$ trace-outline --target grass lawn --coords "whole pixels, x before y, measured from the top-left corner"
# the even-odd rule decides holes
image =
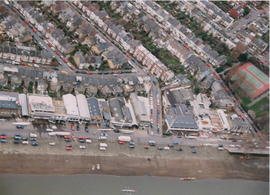
[[[254,111],[256,115],[256,117],[259,117],[269,112],[268,108],[269,106],[269,98],[267,97],[265,97],[253,105],[249,107],[249,109]]]

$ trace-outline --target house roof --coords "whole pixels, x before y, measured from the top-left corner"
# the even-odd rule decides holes
[[[170,107],[166,117],[167,126],[168,124],[169,128],[171,128],[176,130],[187,129],[198,129],[198,127],[195,120],[194,119],[193,115],[192,110],[187,107],[183,104],[179,104],[172,107]]]

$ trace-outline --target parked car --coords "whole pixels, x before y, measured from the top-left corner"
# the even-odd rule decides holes
[[[122,145],[126,143],[127,142],[122,141],[118,141],[118,143]]]
[[[192,153],[195,153],[193,154],[197,153],[196,149],[194,148],[192,148]]]
[[[37,134],[34,133],[30,133],[30,136],[28,137],[33,138],[37,138]]]
[[[79,139],[79,142],[82,143],[86,143],[86,140],[84,139]]]
[[[48,128],[47,127],[46,132],[53,132],[53,129]]]
[[[67,145],[65,149],[68,151],[74,150],[73,149],[73,148],[70,144],[68,147]]]
[[[55,146],[57,144],[54,142],[50,142],[49,145],[51,146]]]
[[[107,137],[105,136],[99,136],[98,139],[99,141],[103,141],[107,140]]]
[[[149,149],[149,146],[144,146],[144,149]]]
[[[13,143],[16,144],[20,144],[20,140],[14,140]]]
[[[168,144],[169,149],[170,148],[173,148],[175,146],[173,145],[175,144],[172,143]]]
[[[13,140],[21,140],[21,138],[22,138],[20,134],[16,134],[13,138],[15,139]]]
[[[8,143],[8,140],[4,139],[0,139],[0,143]]]
[[[159,147],[156,149],[160,150],[164,150],[164,147]]]
[[[162,148],[165,150],[170,150],[170,147],[166,146]]]
[[[28,138],[26,137],[22,137],[21,140],[24,141],[28,141]]]
[[[7,138],[6,134],[1,134],[0,137],[0,139],[7,139],[8,137]]]
[[[107,137],[109,135],[107,133],[103,132],[99,135],[102,136]]]
[[[134,149],[135,147],[135,145],[128,145],[129,148]]]
[[[37,139],[33,137],[31,137],[30,136],[29,141],[37,141]]]
[[[153,140],[149,140],[148,143],[149,146],[156,146],[156,142]]]
[[[16,125],[16,128],[19,129],[24,129],[24,126],[22,125]]]
[[[34,141],[30,144],[33,146],[38,146],[39,145],[38,142]]]
[[[27,141],[22,141],[23,146],[24,145],[28,145],[30,143]]]
[[[80,145],[79,148],[82,149],[86,149],[86,146],[82,145]]]
[[[183,151],[183,149],[181,148],[177,148],[176,151]]]
[[[88,139],[86,139],[85,142],[88,143],[92,143],[92,140]]]

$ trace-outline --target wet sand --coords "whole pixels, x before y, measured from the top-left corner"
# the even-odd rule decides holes
[[[130,175],[134,176],[147,175],[155,176],[182,177],[194,177],[198,179],[209,178],[231,179],[231,178],[269,181],[268,172],[268,157],[253,157],[248,160],[240,160],[238,155],[230,155],[225,151],[215,154],[216,148],[204,148],[200,154],[183,153],[175,151],[166,154],[167,151],[159,151],[140,153],[141,152],[134,153],[124,149],[121,153],[115,149],[109,152],[105,153],[93,149],[91,152],[76,151],[66,151],[62,149],[62,152],[57,151],[51,152],[44,150],[42,154],[37,151],[31,151],[32,146],[26,146],[30,150],[22,150],[20,146],[15,150],[12,144],[9,145],[13,147],[0,147],[0,173],[31,174],[91,174]],[[101,170],[92,170],[92,165],[100,164]],[[208,157],[203,151],[213,155]],[[122,147],[117,144],[115,147]]]

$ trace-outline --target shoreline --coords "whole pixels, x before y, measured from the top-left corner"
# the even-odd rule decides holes
[[[268,172],[268,168],[258,166],[254,166],[252,160],[242,161],[240,165],[238,158],[234,156],[230,159],[224,161],[224,159],[207,159],[199,158],[195,160],[191,158],[181,159],[169,159],[157,157],[151,158],[150,162],[147,157],[131,157],[123,154],[107,156],[75,155],[70,155],[64,154],[60,155],[52,154],[38,154],[8,153],[0,152],[0,174],[22,174],[45,175],[54,175],[95,174],[104,175],[127,176],[146,176],[179,177],[179,178],[192,177],[199,179],[241,179],[248,180],[269,181]],[[101,169],[99,170],[92,171],[91,167],[96,164],[100,164]],[[256,161],[269,161],[264,157],[256,157]]]

